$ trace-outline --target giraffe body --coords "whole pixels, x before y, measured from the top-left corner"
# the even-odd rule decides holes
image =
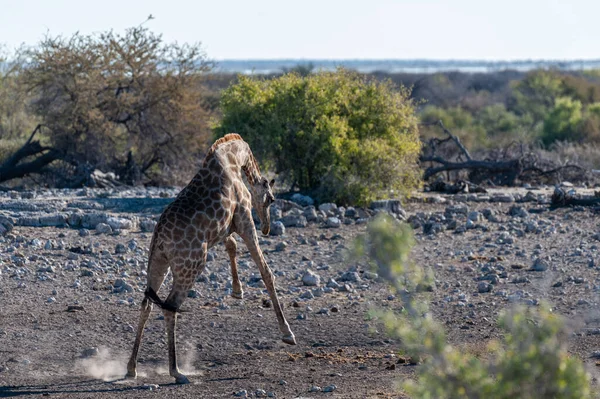
[[[289,344],[295,344],[295,338],[283,314],[274,286],[274,278],[258,245],[258,238],[251,212],[255,208],[261,221],[261,231],[268,235],[270,226],[269,206],[274,200],[271,189],[273,184],[262,177],[255,159],[247,143],[238,134],[229,134],[215,142],[208,152],[199,172],[162,214],[155,228],[150,247],[145,298],[142,302],[140,319],[132,354],[128,364],[127,377],[136,377],[137,357],[145,325],[155,302],[162,308],[165,319],[168,341],[170,374],[179,383],[187,383],[188,379],[178,370],[176,356],[175,329],[178,310],[187,297],[188,291],[194,286],[197,275],[205,269],[208,249],[220,242],[224,242],[231,261],[233,296],[242,299],[243,293],[237,272],[236,254],[237,244],[232,234],[236,233],[244,240],[269,292],[283,337],[283,341]],[[173,286],[164,303],[157,295],[169,269],[173,276]],[[242,171],[246,176],[250,190],[246,186],[242,177]]]

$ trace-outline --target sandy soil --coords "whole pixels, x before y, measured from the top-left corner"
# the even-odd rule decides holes
[[[370,309],[399,309],[400,302],[392,298],[384,282],[364,279],[352,284],[352,292],[333,292],[303,301],[299,296],[311,288],[302,286],[301,275],[308,267],[320,275],[323,287],[329,277],[337,279],[354,265],[343,255],[355,236],[365,231],[365,224],[349,224],[333,230],[314,223],[305,228],[288,228],[284,236],[264,238],[261,245],[274,272],[285,313],[298,340],[297,347],[281,343],[275,316],[265,301],[268,297],[258,285],[250,283],[256,270],[243,245],[239,245],[240,269],[246,295],[242,301],[227,296],[228,259],[223,245],[216,247],[204,279],[195,285],[200,296],[186,300],[177,331],[180,364],[192,384],[178,387],[168,375],[166,341],[161,313],[155,309],[150,317],[142,345],[137,380],[121,380],[134,338],[145,279],[144,272],[150,235],[135,229],[121,231],[119,235],[94,234],[82,238],[77,229],[50,227],[39,228],[18,226],[0,242],[0,397],[50,396],[55,397],[171,397],[230,398],[246,389],[249,398],[266,394],[279,398],[402,398],[396,384],[415,375],[415,367],[405,363],[399,343],[387,337],[381,325],[369,316]],[[550,211],[545,204],[521,203],[539,227],[538,232],[526,232],[526,220],[508,215],[513,204],[468,203],[469,212],[491,209],[497,214],[497,222],[484,220],[460,235],[449,229],[429,237],[417,228],[418,243],[413,253],[414,260],[435,270],[436,287],[429,297],[434,315],[447,326],[449,342],[476,353],[489,341],[502,333],[495,323],[499,312],[517,302],[548,300],[558,312],[568,317],[573,333],[569,340],[572,353],[582,358],[595,378],[597,374],[593,352],[600,349],[600,315],[597,310],[599,285],[598,216],[593,209],[561,209]],[[443,214],[448,204],[407,203],[408,216],[420,214],[424,217]],[[478,280],[491,266],[500,277],[490,293],[478,293]],[[543,272],[530,271],[534,257],[546,257],[549,267]],[[115,290],[115,281],[120,278],[131,285],[133,292]],[[116,244],[127,245],[134,238],[136,247],[116,255]],[[333,392],[310,392],[313,386],[325,387],[335,385]],[[93,248],[93,253],[73,255],[72,248]],[[512,243],[498,243],[506,231],[514,238]],[[274,249],[282,240],[288,244],[284,251]],[[329,309],[328,314],[318,314],[320,309]],[[53,248],[44,248],[49,239]],[[91,357],[91,348],[99,349]]]

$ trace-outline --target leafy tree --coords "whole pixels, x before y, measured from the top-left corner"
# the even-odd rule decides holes
[[[544,121],[543,134],[542,139],[545,144],[549,144],[555,141],[580,141],[583,137],[581,127],[582,119],[583,121],[582,105],[579,100],[574,100],[569,97],[560,97],[556,99],[554,108],[548,114]]]
[[[429,106],[424,108],[420,115],[420,119],[423,124],[421,128],[421,134],[424,139],[428,139],[431,137],[437,137],[439,134],[436,127],[428,126],[435,123],[440,120],[443,122],[444,126],[456,134],[467,147],[471,148],[475,148],[486,145],[486,132],[482,127],[476,124],[473,115],[462,107],[455,107],[443,108],[435,106]]]
[[[250,144],[266,167],[273,169],[290,185],[317,196],[322,201],[333,200],[344,203],[362,203],[401,192],[416,186],[420,180],[417,164],[420,147],[416,118],[408,90],[402,87],[396,89],[390,82],[378,82],[352,72],[341,69],[335,72],[324,72],[303,76],[293,73],[269,80],[240,76],[239,81],[223,92],[221,102],[223,118],[216,130],[217,135],[233,131],[240,133]]]
[[[0,47],[0,159],[3,159],[17,150],[35,126],[35,119],[28,114],[27,109],[28,96],[19,83],[18,75],[22,64],[19,59],[9,60],[9,54]]]
[[[173,184],[186,178],[198,154],[211,138],[208,123],[209,116],[200,89],[204,74],[211,66],[198,45],[165,44],[160,37],[141,27],[128,29],[123,35],[111,32],[87,36],[76,33],[71,38],[47,37],[38,45],[21,54],[28,61],[18,76],[32,97],[31,109],[42,125],[45,141],[57,159],[74,169],[75,179],[84,171],[96,168],[116,171],[126,183],[139,183],[144,179]]]
[[[488,136],[497,137],[508,134],[517,130],[520,128],[521,122],[520,118],[515,114],[507,110],[504,104],[495,104],[483,108],[477,118],[478,122],[486,132]]]
[[[300,63],[291,68],[285,67],[281,68],[284,74],[291,73],[295,73],[301,76],[307,76],[314,72],[315,68],[315,67],[314,63],[310,62],[306,63]]]
[[[555,71],[537,70],[529,73],[521,80],[516,82],[514,86],[512,105],[509,109],[520,115],[529,114],[535,123],[543,121],[549,111],[554,105],[557,98],[565,95],[561,77]]]

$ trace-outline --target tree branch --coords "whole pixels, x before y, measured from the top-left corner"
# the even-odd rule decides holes
[[[441,119],[437,121],[429,123],[422,123],[419,125],[428,126],[439,126],[449,137],[452,141],[454,141],[457,146],[464,155],[468,161],[469,161],[473,160],[469,152],[464,146],[461,142],[459,138],[451,133],[444,125]]]

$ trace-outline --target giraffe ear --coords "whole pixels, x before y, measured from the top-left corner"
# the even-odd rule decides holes
[[[273,179],[269,182],[269,186],[272,188],[273,187],[275,183],[275,179]]]

